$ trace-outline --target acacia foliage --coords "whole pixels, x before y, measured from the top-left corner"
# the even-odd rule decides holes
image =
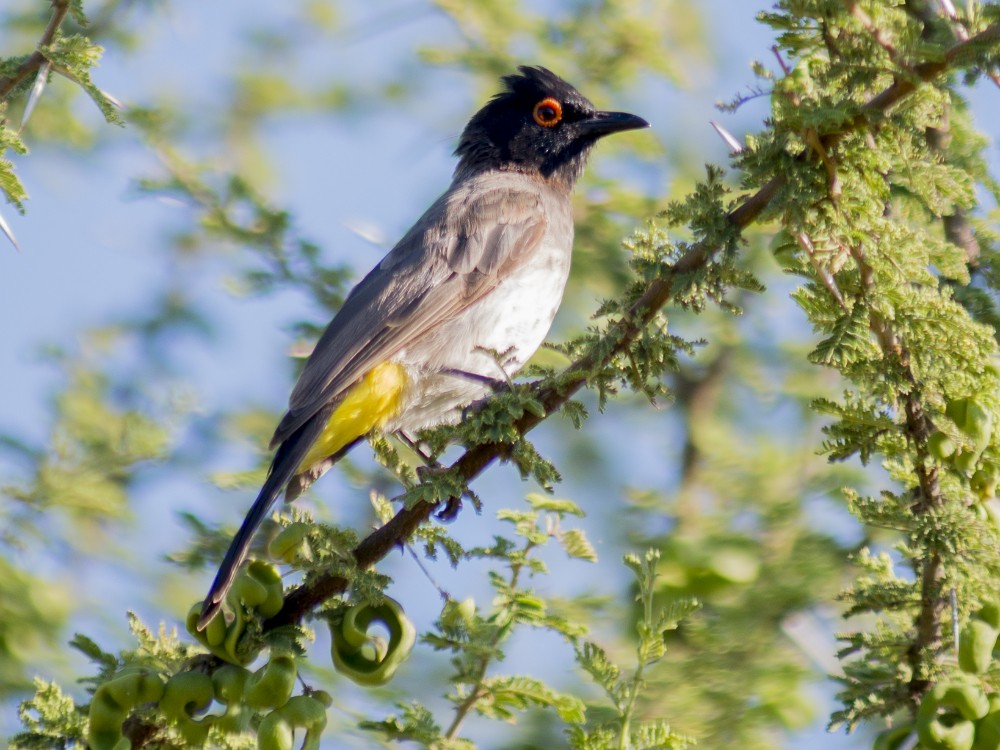
[[[488,610],[460,609],[454,595],[424,635],[425,645],[452,655],[452,672],[441,679],[451,708],[434,710],[427,684],[404,686],[391,716],[380,706],[360,725],[382,737],[438,747],[468,747],[460,732],[469,716],[508,720],[531,708],[549,709],[566,725],[564,741],[576,747],[682,747],[693,738],[711,746],[772,747],[816,712],[800,695],[815,676],[793,634],[796,615],[836,606],[851,618],[842,634],[840,704],[830,722],[850,728],[891,718],[908,733],[926,695],[960,677],[951,618],[962,628],[981,621],[995,594],[998,569],[995,486],[997,473],[994,230],[979,200],[996,192],[961,87],[993,72],[998,57],[997,9],[969,3],[952,19],[935,4],[796,0],[759,16],[775,32],[776,57],[757,66],[756,93],[771,100],[767,127],[747,136],[728,173],[717,167],[619,248],[617,215],[652,213],[660,204],[619,182],[592,178],[606,196],[579,221],[577,275],[600,270],[609,292],[591,329],[558,345],[576,368],[536,369],[537,383],[520,385],[477,412],[460,429],[427,436],[432,449],[458,439],[472,455],[504,458],[544,488],[586,471],[571,455],[552,461],[523,437],[557,405],[588,435],[587,406],[613,410],[667,395],[681,418],[677,477],[668,487],[632,488],[624,530],[632,546],[658,551],[626,560],[636,574],[635,657],[622,667],[579,626],[599,627],[605,615],[584,597],[562,602],[544,589],[540,546],[555,539],[577,560],[594,560],[594,548],[580,528],[561,528],[578,506],[539,499],[498,515],[512,529],[487,546],[470,546],[433,522],[414,531],[429,551],[470,570],[481,563],[496,599]],[[135,464],[152,456],[170,460],[171,450],[157,426],[184,416],[183,405],[169,404],[158,420],[141,395],[111,385],[136,379],[106,352],[137,331],[151,351],[165,330],[198,330],[199,318],[179,289],[140,323],[95,335],[98,361],[64,358],[68,397],[56,402],[52,447],[26,451],[34,471],[8,494],[24,503],[23,525],[45,504],[115,516],[127,501]],[[529,38],[535,53],[595,98],[645,72],[675,73],[659,42],[683,7],[664,3],[659,16],[609,2],[550,17],[506,2],[439,5],[458,27],[462,45],[425,51],[432,63],[459,65],[490,87]],[[196,208],[177,248],[189,253],[223,239],[253,251],[256,262],[240,269],[240,287],[251,294],[295,288],[329,309],[340,301],[345,270],[327,266],[317,245],[296,234],[290,213],[269,203],[250,171],[219,174],[184,155],[182,131],[169,112],[147,108],[127,117],[164,159],[165,172],[141,183],[148,192],[183,198]],[[388,581],[353,564],[354,531],[318,527],[294,562],[309,588],[377,602]],[[572,644],[580,664],[604,694],[560,687],[534,674],[498,674],[507,639],[516,628],[547,629]],[[266,113],[324,106],[347,112],[372,103],[346,84],[320,99],[251,67],[241,76],[231,127],[239,139]],[[137,662],[164,677],[190,671],[197,646],[133,623],[137,645],[109,651],[82,637],[74,643],[97,663],[94,689]],[[482,466],[459,462],[418,484],[409,457],[382,440],[375,447],[386,468],[408,489],[403,513],[419,522],[433,504],[462,494]],[[87,736],[79,701],[47,682],[25,706],[20,746],[55,746]],[[809,342],[754,335],[747,324],[777,282],[773,258],[796,283],[792,298],[815,333]],[[127,733],[134,744],[186,744],[181,726],[149,701],[131,715]],[[300,632],[285,620],[248,626],[243,653],[261,649],[306,661]],[[814,522],[816,494],[833,495],[861,522],[862,541],[856,544]],[[227,536],[191,517],[194,544],[176,559],[194,568],[214,559]],[[805,408],[785,416],[778,436],[758,400],[777,391]],[[831,459],[885,467],[884,477],[820,466],[811,456],[817,447]],[[267,432],[267,419],[245,413],[226,417],[250,434]],[[980,690],[995,693],[995,671],[988,663],[973,676]],[[528,723],[524,741],[551,742],[560,733]],[[241,488],[260,478],[258,468],[217,479]],[[252,736],[215,733],[214,744],[238,746]],[[334,622],[343,606],[335,598],[322,613]],[[584,383],[594,398],[566,401]],[[696,614],[677,604],[693,597],[703,604]],[[393,516],[390,504],[377,499],[382,522]],[[474,498],[490,509],[503,499]],[[24,82],[11,95],[24,104]]]

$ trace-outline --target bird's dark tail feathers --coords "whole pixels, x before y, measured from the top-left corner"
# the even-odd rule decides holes
[[[289,481],[294,477],[312,445],[322,432],[328,421],[331,409],[327,408],[315,415],[280,445],[273,459],[265,482],[225,555],[208,594],[203,603],[197,627],[201,631],[219,611],[240,566],[246,557],[254,534]]]

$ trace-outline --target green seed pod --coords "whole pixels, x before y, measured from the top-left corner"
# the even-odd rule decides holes
[[[972,439],[978,452],[987,446],[992,433],[993,423],[992,413],[985,408],[983,404],[973,397],[950,401],[946,407],[946,416],[954,421],[957,427]]]
[[[327,691],[319,690],[314,690],[308,694],[313,698],[318,701],[326,708],[330,708],[333,703],[333,698]]]
[[[976,724],[975,739],[972,748],[975,750],[1000,750],[1000,710],[992,711]]]
[[[296,559],[311,528],[309,524],[302,522],[293,522],[287,526],[271,540],[268,546],[268,553],[270,557],[291,564]]]
[[[284,603],[283,588],[280,573],[274,565],[263,561],[253,561],[246,569],[246,574],[262,587],[264,591],[264,597],[259,604],[254,605],[263,617],[271,617],[279,612]]]
[[[988,602],[982,606],[980,610],[972,616],[977,619],[981,620],[1000,630],[1000,606],[995,602]]]
[[[241,602],[255,609],[267,599],[267,589],[251,575],[246,567],[237,576],[227,596],[235,608]]]
[[[87,740],[90,750],[116,750],[119,742],[124,739],[122,732],[122,725],[128,715],[128,710],[119,705],[106,690],[106,686],[102,685],[95,693],[90,704]]]
[[[917,733],[922,746],[928,750],[971,750],[975,735],[975,721],[985,716],[989,709],[989,702],[980,686],[972,682],[953,681],[938,684],[924,696],[916,716]]]
[[[940,721],[934,721],[927,724],[917,724],[918,734],[922,748],[929,750],[971,750],[975,736],[975,726],[971,721],[964,720],[950,725]]]
[[[970,488],[979,498],[984,500],[994,496],[997,484],[997,477],[995,473],[992,469],[979,469],[974,473],[970,479]]]
[[[326,707],[321,702],[311,695],[298,695],[290,698],[280,709],[281,714],[293,727],[306,729],[319,726],[324,728],[327,720]]]
[[[295,729],[304,729],[306,733],[301,750],[318,750],[320,738],[327,722],[326,709],[322,702],[310,695],[300,695],[290,698],[286,704],[277,710],[285,721]]]
[[[206,709],[211,705],[214,695],[212,678],[202,672],[189,671],[177,673],[168,680],[158,706],[162,715],[174,724],[181,735],[189,745],[199,746],[203,745],[214,717],[209,717],[201,721],[195,720],[192,714]]]
[[[197,628],[202,606],[202,602],[196,602],[190,609],[186,619],[186,628],[190,635],[203,645],[213,654],[226,661],[232,661],[233,658],[224,647],[224,643],[227,633],[227,627],[224,616],[220,610],[202,631]]]
[[[228,705],[243,699],[247,682],[250,676],[250,671],[236,665],[226,664],[215,671],[212,675],[212,681],[215,699],[224,704]]]
[[[332,637],[331,652],[335,668],[360,685],[381,685],[389,681],[400,664],[406,660],[415,641],[415,630],[397,601],[385,596],[382,604],[376,608],[366,604],[355,605],[348,610],[338,627],[331,627]],[[384,625],[390,633],[389,643],[368,635],[368,629],[374,621]]]
[[[914,727],[912,723],[908,723],[883,731],[876,738],[872,750],[899,750],[914,731]]]
[[[223,732],[231,734],[237,734],[247,731],[254,712],[243,702],[247,682],[251,675],[248,670],[231,664],[227,664],[216,670],[212,676],[215,699],[226,706],[225,714],[216,718],[214,725]]]
[[[278,710],[274,710],[262,719],[258,729],[257,736],[258,750],[293,750],[294,739],[292,726],[285,720]]]
[[[163,695],[159,702],[160,711],[165,717],[172,720],[189,719],[197,712],[205,710],[211,704],[214,697],[212,678],[203,672],[187,671],[177,673],[168,680],[164,689]]]
[[[987,517],[987,521],[993,526],[995,530],[1000,531],[1000,501],[996,498],[989,498],[979,504],[985,512]]]
[[[934,432],[928,439],[928,450],[934,457],[941,461],[945,461],[949,459],[954,455],[956,448],[955,444],[948,435],[942,432]]]
[[[992,660],[992,656],[1000,631],[988,623],[979,619],[971,618],[961,630],[958,653],[958,660],[960,668],[968,673],[979,674],[986,672],[989,668]]]
[[[975,680],[945,683],[943,687],[944,691],[939,703],[943,706],[952,706],[958,709],[961,714],[965,719],[972,720],[980,719],[989,712],[989,702],[980,684]]]
[[[978,461],[978,456],[975,452],[963,449],[956,452],[953,458],[953,463],[956,469],[967,475],[974,471]]]
[[[290,655],[272,655],[268,663],[251,675],[246,684],[245,701],[247,705],[257,709],[276,708],[284,705],[288,700],[294,688],[297,670],[294,660]]]
[[[127,674],[116,676],[103,686],[114,701],[125,709],[130,709],[137,705],[159,701],[162,695],[164,687],[161,678],[151,670],[144,669],[137,671],[131,671]]]

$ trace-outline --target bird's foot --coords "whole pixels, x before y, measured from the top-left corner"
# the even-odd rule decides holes
[[[451,522],[455,520],[462,508],[462,497],[452,497],[447,500],[444,508],[443,508],[435,514],[435,518],[444,522]]]

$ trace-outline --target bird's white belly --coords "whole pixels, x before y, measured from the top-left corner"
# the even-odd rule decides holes
[[[489,392],[491,380],[502,382],[516,374],[540,346],[548,332],[560,304],[569,270],[571,254],[569,248],[542,247],[531,260],[502,281],[490,292],[456,317],[426,335],[393,358],[406,366],[412,381],[407,389],[406,404],[399,418],[386,425],[386,432],[401,430],[408,433],[442,423],[458,421],[461,409]]]

